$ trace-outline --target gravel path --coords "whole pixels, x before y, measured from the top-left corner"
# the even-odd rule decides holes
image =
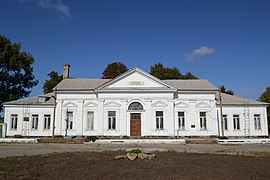
[[[207,144],[188,144],[184,145],[174,144],[98,144],[94,143],[90,144],[48,144],[44,143],[34,144],[10,144],[0,143],[0,157],[21,156],[28,155],[26,156],[34,155],[55,153],[55,152],[59,153],[64,152],[95,152],[108,151],[127,150],[136,149],[134,148],[144,149],[148,151],[172,151],[183,152],[206,153],[237,154],[246,154],[250,152],[254,152],[265,153],[270,154],[270,144],[256,144],[234,145],[229,145]]]

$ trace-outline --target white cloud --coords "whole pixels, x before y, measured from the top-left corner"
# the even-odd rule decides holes
[[[191,61],[195,60],[204,56],[206,56],[214,53],[215,52],[214,48],[207,47],[205,46],[200,47],[202,48],[196,49],[194,50],[192,54],[186,56],[186,60]]]
[[[19,0],[19,2],[32,2],[37,3],[40,7],[48,9],[54,9],[54,10],[63,14],[67,16],[71,17],[70,10],[69,12],[69,7],[62,2],[62,0]]]

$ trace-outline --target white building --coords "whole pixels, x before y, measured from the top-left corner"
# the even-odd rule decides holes
[[[222,136],[220,116],[220,106],[218,92],[217,88],[206,80],[161,80],[137,68],[131,70],[111,80],[101,79],[84,79],[68,78],[69,65],[66,65],[64,74],[67,78],[63,80],[54,88],[56,95],[55,120],[55,136],[111,136],[128,137],[132,136],[151,137],[174,137],[179,136],[192,137],[213,137]],[[6,135],[9,136],[19,135],[28,136],[52,136],[53,130],[54,98],[53,93],[43,95],[5,103],[4,106],[5,111]],[[231,137],[264,137],[268,135],[266,108],[268,104],[225,94],[222,94],[222,104],[224,124],[224,136]]]

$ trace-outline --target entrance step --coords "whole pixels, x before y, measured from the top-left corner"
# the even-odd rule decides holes
[[[104,139],[102,140],[96,140],[94,143],[96,144],[186,144],[185,140],[183,139]],[[94,144],[92,143],[94,142],[84,142],[84,144]]]
[[[188,144],[217,144],[218,140],[219,139],[213,138],[199,139],[193,139],[187,138],[189,139],[185,139],[187,145]]]

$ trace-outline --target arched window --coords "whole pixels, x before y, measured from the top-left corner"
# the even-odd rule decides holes
[[[130,104],[128,108],[128,110],[143,110],[143,107],[141,103],[137,102],[134,102]]]

